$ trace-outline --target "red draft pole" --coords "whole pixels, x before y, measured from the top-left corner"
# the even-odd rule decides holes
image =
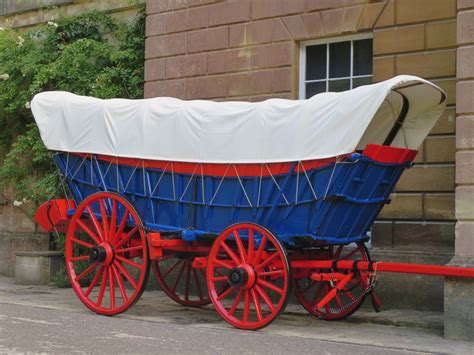
[[[446,266],[427,265],[419,264],[413,264],[386,262],[378,262],[360,261],[344,260],[336,261],[326,260],[322,261],[310,260],[296,260],[291,262],[292,268],[313,269],[330,269],[336,272],[339,270],[353,270],[377,272],[391,272],[398,273],[421,274],[439,276],[474,278],[474,268],[469,268]]]

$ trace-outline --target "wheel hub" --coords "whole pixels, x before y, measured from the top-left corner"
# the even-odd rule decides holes
[[[228,282],[231,286],[236,287],[252,288],[254,284],[256,279],[254,268],[249,265],[245,264],[231,269],[228,272]]]
[[[98,246],[94,246],[91,250],[90,249],[89,256],[91,263],[96,263],[98,262],[103,263],[107,265],[111,263],[113,260],[115,255],[114,251],[110,245],[106,244],[102,244]]]
[[[89,255],[91,262],[95,263],[98,262],[102,262],[106,260],[107,254],[105,248],[104,248],[100,246],[95,246],[90,250]]]

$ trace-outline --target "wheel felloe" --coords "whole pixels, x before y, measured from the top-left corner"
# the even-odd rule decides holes
[[[99,192],[88,197],[79,205],[71,219],[66,238],[66,267],[71,284],[77,296],[88,308],[97,313],[107,315],[114,315],[125,311],[137,301],[143,292],[148,276],[149,270],[148,247],[140,218],[129,202],[118,194],[105,192]]]
[[[208,260],[207,280],[210,298],[219,314],[230,324],[241,329],[255,330],[267,326],[285,309],[291,285],[290,268],[287,255],[283,246],[276,237],[263,227],[250,223],[240,223],[227,228],[215,241],[210,253]]]

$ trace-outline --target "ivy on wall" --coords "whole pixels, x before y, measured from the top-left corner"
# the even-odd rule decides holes
[[[58,181],[51,155],[45,148],[40,138],[30,110],[30,102],[33,96],[41,91],[60,90],[102,98],[143,98],[145,23],[143,8],[135,20],[130,23],[122,23],[103,13],[93,12],[74,17],[63,18],[24,32],[8,29],[0,28],[0,188],[12,187],[17,201],[27,200],[42,203],[56,188]]]

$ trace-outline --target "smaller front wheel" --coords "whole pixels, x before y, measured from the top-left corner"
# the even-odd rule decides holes
[[[86,198],[77,208],[71,220],[66,237],[66,267],[71,284],[78,298],[90,309],[99,314],[110,316],[124,312],[138,300],[143,292],[148,278],[149,268],[148,247],[140,218],[131,204],[124,198],[118,194],[107,192],[98,192]]]
[[[207,271],[207,280],[210,298],[219,314],[230,324],[241,329],[254,330],[262,328],[269,324],[285,309],[291,287],[290,266],[285,248],[273,234],[261,226],[251,223],[239,223],[229,227],[216,239],[209,255]]]

